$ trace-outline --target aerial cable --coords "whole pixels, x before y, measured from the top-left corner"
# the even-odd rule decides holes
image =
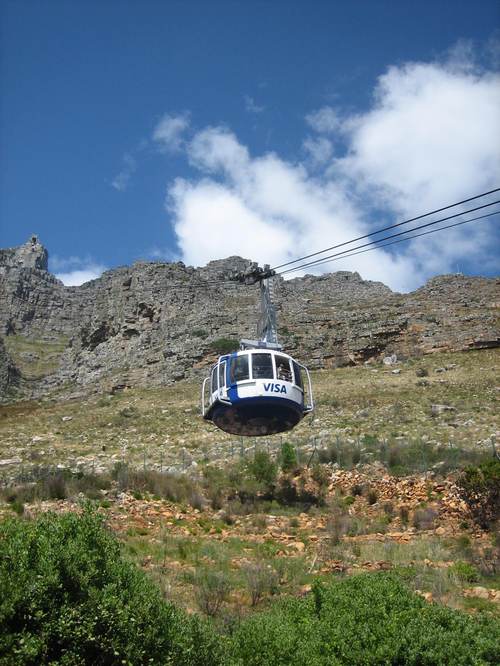
[[[463,200],[415,217],[409,219],[380,229],[361,236],[324,249],[304,256],[294,260],[272,267],[272,270],[276,270],[283,267],[297,263],[304,260],[344,246],[364,239],[376,234],[393,229],[444,211],[449,209],[469,202],[496,192],[500,191],[500,188],[496,188],[489,191]]]
[[[355,247],[346,249],[342,251],[326,257],[322,257],[311,262],[292,268],[278,272],[279,276],[285,274],[291,271],[311,267],[329,259],[344,255],[354,250],[358,250],[370,246],[392,238],[398,237],[420,229],[426,228],[457,217],[500,203],[500,199],[495,201],[464,211],[421,225],[419,225],[410,229],[378,239],[363,244]]]
[[[330,259],[325,259],[316,263],[316,266],[329,263],[367,252],[398,243],[404,242],[416,238],[459,226],[472,222],[477,221],[500,214],[500,211],[495,211],[484,215],[472,218],[434,229],[395,240],[368,248]],[[292,272],[300,270],[300,266],[296,268],[292,268],[284,272]]]

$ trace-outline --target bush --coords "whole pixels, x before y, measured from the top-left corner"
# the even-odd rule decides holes
[[[494,525],[500,518],[500,460],[493,459],[476,466],[469,466],[458,479],[457,484],[461,498],[465,501],[475,521],[482,527],[487,529]]]
[[[361,484],[354,484],[351,488],[351,495],[355,497],[357,496],[361,496],[363,494],[364,490],[364,486]]]
[[[296,452],[292,444],[288,442],[284,442],[281,448],[280,459],[280,466],[283,471],[291,471],[297,468],[298,462]]]
[[[303,599],[290,599],[278,604],[269,612],[257,614],[242,623],[235,631],[232,643],[232,663],[241,666],[325,666],[365,664],[437,665],[496,664],[500,658],[500,630],[496,621],[485,618],[472,618],[463,613],[425,602],[391,574],[363,574],[323,586],[317,583],[313,587],[313,594]]]
[[[87,498],[96,499],[102,497],[101,490],[110,488],[111,480],[106,474],[99,475],[90,473],[84,474],[80,472],[76,473],[69,470],[54,470],[46,468],[39,470],[40,477],[35,482],[16,485],[2,490],[0,495],[13,505],[53,499],[61,500],[83,493]]]
[[[249,564],[243,568],[243,573],[245,580],[251,599],[251,605],[254,606],[267,594],[274,594],[278,589],[279,582],[277,573],[270,565],[262,562],[258,562]]]
[[[203,482],[205,494],[210,503],[211,507],[215,510],[219,510],[223,507],[226,496],[228,492],[229,481],[225,472],[223,469],[211,466],[206,466],[203,470]]]
[[[216,353],[220,355],[231,353],[239,348],[239,342],[234,339],[226,338],[222,337],[215,340],[211,344],[211,349]]]
[[[219,612],[223,603],[227,598],[231,589],[231,584],[228,576],[224,571],[202,570],[196,575],[195,582],[197,599],[200,609],[210,616],[216,616]]]
[[[300,475],[295,477],[285,474],[280,476],[275,491],[275,499],[281,504],[286,506],[297,505],[321,506],[325,504],[327,486],[321,485],[313,478],[313,474],[308,469],[302,469]]]
[[[200,328],[201,329],[195,329],[192,331],[192,335],[195,337],[205,338],[208,336],[208,332],[204,329]]]
[[[137,567],[121,558],[119,543],[104,527],[100,518],[87,508],[82,515],[70,514],[60,515],[46,514],[33,521],[12,518],[0,524],[0,662],[1,666],[45,664],[77,665],[82,664],[163,664],[170,663],[201,666],[220,663],[218,641],[201,621],[187,616],[162,599],[154,584]]]
[[[254,477],[256,481],[263,483],[270,488],[275,483],[277,474],[277,468],[268,453],[264,451],[256,451],[253,460],[247,463],[247,471]]]
[[[448,568],[448,575],[453,578],[453,577],[457,578],[460,582],[465,583],[473,583],[478,582],[479,578],[479,574],[475,566],[467,562],[462,561],[458,561]]]
[[[327,489],[330,480],[330,476],[327,469],[323,466],[319,464],[315,464],[311,469],[311,478],[317,483],[319,487]]]
[[[199,505],[201,496],[199,486],[186,475],[179,475],[151,470],[130,469],[126,464],[120,462],[115,465],[112,476],[117,480],[120,490],[126,490],[133,494],[137,499],[141,499],[143,495],[148,493],[156,497],[163,498],[175,502],[193,502]]]

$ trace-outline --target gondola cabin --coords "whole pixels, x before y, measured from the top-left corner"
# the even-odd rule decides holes
[[[211,369],[210,376],[203,381],[201,404],[203,418],[211,421],[219,428],[231,434],[247,436],[264,436],[291,430],[305,415],[314,409],[310,377],[307,368],[283,352],[262,348],[255,348],[235,352],[220,357],[218,361]]]

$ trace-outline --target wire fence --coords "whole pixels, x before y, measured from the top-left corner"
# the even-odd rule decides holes
[[[35,482],[65,473],[83,475],[94,475],[110,473],[119,466],[146,472],[150,470],[164,474],[199,476],[207,465],[225,466],[254,459],[257,453],[266,452],[272,462],[279,463],[286,445],[299,466],[309,466],[319,463],[330,463],[339,468],[346,469],[373,464],[383,465],[389,472],[397,474],[422,473],[433,471],[442,473],[471,464],[476,464],[492,456],[499,458],[494,435],[484,442],[482,447],[458,447],[450,443],[438,444],[420,439],[377,439],[373,437],[344,438],[336,435],[328,437],[316,436],[294,441],[284,436],[271,438],[236,439],[211,445],[205,448],[189,449],[185,447],[165,446],[153,447],[149,445],[122,449],[121,453],[110,455],[100,453],[88,459],[43,463],[20,459],[9,461],[0,470],[0,487]]]

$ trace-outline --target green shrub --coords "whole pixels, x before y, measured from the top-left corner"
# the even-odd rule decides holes
[[[457,484],[461,497],[466,503],[475,521],[482,527],[487,529],[495,524],[500,518],[500,460],[493,459],[476,466],[469,466],[458,479]]]
[[[220,510],[223,506],[227,495],[232,485],[225,470],[221,468],[212,466],[206,466],[203,470],[203,480],[204,492],[211,505],[214,510]]]
[[[96,499],[101,497],[101,490],[110,488],[111,480],[107,474],[85,474],[68,470],[54,470],[46,468],[39,470],[40,477],[33,482],[21,484],[3,489],[0,494],[7,502],[20,504],[53,499],[64,499],[83,493],[87,498]]]
[[[317,483],[319,487],[326,489],[329,486],[330,476],[327,469],[323,466],[319,464],[315,464],[311,470],[311,476],[313,480]]]
[[[473,583],[478,582],[479,578],[479,574],[475,566],[467,562],[462,561],[458,561],[448,568],[448,575],[453,578],[453,577],[457,578],[460,582],[467,583]]]
[[[280,466],[283,471],[291,471],[297,468],[298,462],[296,452],[292,444],[288,442],[284,442],[281,448],[280,457]]]
[[[278,604],[269,612],[254,615],[242,623],[235,631],[232,642],[232,664],[240,666],[327,666],[363,664],[388,664],[441,666],[475,664],[479,665],[496,664],[500,658],[500,630],[497,623],[486,618],[473,618],[459,612],[425,602],[390,574],[363,574],[323,586],[316,583],[313,587],[313,594],[303,599],[290,599]]]
[[[244,579],[251,598],[251,605],[254,606],[267,594],[272,594],[278,591],[279,581],[277,573],[270,565],[264,562],[248,563],[243,569]]]
[[[403,505],[399,507],[399,515],[400,519],[403,524],[407,524],[409,520],[409,508]]]
[[[239,342],[234,339],[221,337],[215,340],[211,344],[211,349],[216,353],[220,355],[231,353],[239,348]]]
[[[308,477],[303,469],[301,473],[297,478],[290,475],[282,475],[279,479],[274,494],[276,500],[281,504],[285,506],[301,505],[320,506],[325,504],[326,491],[326,487],[318,484],[313,479]]]
[[[277,472],[277,468],[268,453],[264,451],[256,451],[253,459],[247,463],[247,471],[254,477],[256,481],[264,483],[267,486],[272,486],[276,480]]]
[[[220,663],[218,642],[201,621],[188,617],[163,600],[153,583],[137,567],[121,558],[119,543],[103,526],[101,519],[87,508],[82,515],[70,514],[60,515],[46,514],[33,521],[13,518],[0,523],[0,662],[1,666],[51,664],[71,665],[166,664],[170,663],[201,666]]]
[[[154,470],[134,469],[130,468],[125,464],[118,461],[113,470],[113,477],[117,480],[120,490],[127,490],[137,499],[142,499],[146,493],[175,502],[200,502],[199,486],[186,475],[178,475]]]
[[[198,572],[195,578],[196,596],[200,609],[210,616],[216,616],[219,612],[223,603],[227,598],[231,589],[231,582],[228,575],[223,571],[207,569]]]
[[[123,417],[127,419],[135,419],[139,417],[140,413],[138,409],[134,406],[127,406],[125,407],[119,411],[119,416]]]

